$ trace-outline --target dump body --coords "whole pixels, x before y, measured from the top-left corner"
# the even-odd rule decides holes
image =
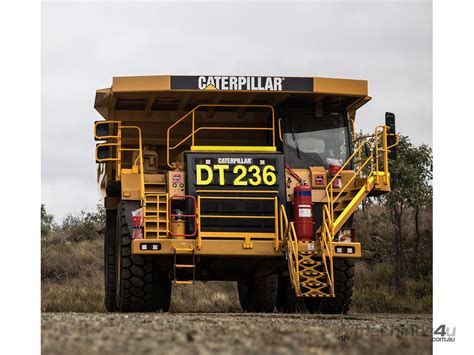
[[[361,248],[351,224],[352,216],[360,202],[369,195],[388,192],[390,188],[387,159],[389,151],[395,146],[388,126],[379,126],[371,138],[357,139],[354,127],[356,110],[370,100],[366,81],[320,78],[225,76],[152,76],[148,77],[114,77],[112,87],[96,92],[95,107],[105,120],[95,122],[95,139],[103,141],[97,145],[96,160],[99,164],[97,178],[108,212],[122,207],[131,238],[131,254],[153,255],[157,267],[177,283],[190,283],[195,280],[240,280],[276,274],[291,278],[292,287],[298,297],[334,297],[333,258],[360,258]],[[295,217],[293,209],[295,187],[308,195]],[[298,221],[305,221],[305,237],[299,239],[294,227]],[[311,271],[301,272],[309,264],[313,265]],[[179,256],[189,260],[185,263],[179,262]]]

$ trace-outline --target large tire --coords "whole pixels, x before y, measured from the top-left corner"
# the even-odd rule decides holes
[[[307,308],[310,313],[337,314],[345,314],[349,311],[352,299],[354,280],[354,259],[345,259],[334,259],[333,265],[334,269],[335,297],[327,298],[306,298],[305,303]]]
[[[306,308],[304,302],[296,296],[295,291],[291,285],[290,277],[286,276],[279,275],[278,280],[278,289],[276,305],[277,310],[282,313],[290,313],[305,312]]]
[[[239,299],[243,310],[246,312],[259,312],[272,313],[276,304],[278,289],[278,275],[273,274],[266,277],[258,277],[247,280],[238,280],[238,287]]]
[[[167,275],[159,272],[151,255],[131,255],[131,238],[125,215],[125,209],[122,204],[119,208],[117,219],[117,292],[116,300],[117,310],[121,312],[152,312],[160,310],[168,311],[170,305],[171,295],[171,282]]]
[[[105,293],[104,302],[107,311],[112,312],[116,310],[116,270],[117,272],[116,263],[116,226],[117,210],[106,210],[106,224],[104,240],[104,287]]]

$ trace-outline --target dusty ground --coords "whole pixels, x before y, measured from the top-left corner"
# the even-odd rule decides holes
[[[337,354],[345,353],[358,354],[427,354],[432,352],[431,333],[432,319],[431,315],[387,315],[361,314],[338,316],[299,314],[289,315],[276,313],[272,314],[218,313],[119,314],[83,313],[43,313],[42,318],[42,354],[190,354],[224,353],[229,354]]]

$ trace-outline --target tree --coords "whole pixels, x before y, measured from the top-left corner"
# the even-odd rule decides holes
[[[392,221],[395,226],[394,240],[395,248],[395,264],[397,272],[396,279],[396,287],[400,291],[402,287],[401,282],[405,274],[404,266],[403,239],[403,226],[402,219],[408,209],[413,208],[415,211],[415,222],[417,233],[414,258],[417,258],[420,240],[419,224],[419,212],[421,208],[426,206],[431,205],[432,195],[432,188],[431,184],[432,176],[432,153],[431,148],[424,144],[415,147],[406,136],[400,136],[399,143],[397,147],[398,159],[389,161],[389,169],[391,178],[392,192],[383,196],[382,200],[389,209]]]
[[[45,205],[41,203],[41,237],[46,236],[50,233],[53,226],[53,215],[51,215],[46,212]]]

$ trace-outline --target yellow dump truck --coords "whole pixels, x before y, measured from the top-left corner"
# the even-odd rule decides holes
[[[384,125],[376,127],[373,134],[363,137],[355,134],[355,111],[369,101],[367,81],[311,77],[199,76],[156,76],[114,77],[110,88],[97,90],[94,107],[103,118],[94,124],[98,184],[103,195],[106,212],[106,230],[104,242],[105,280],[105,303],[108,311],[134,312],[165,311],[169,310],[172,284],[191,284],[196,280],[237,281],[240,303],[245,312],[292,312],[302,299],[309,312],[344,313],[350,308],[354,278],[354,260],[361,257],[361,247],[352,224],[352,216],[364,198],[390,192],[388,161],[396,155],[395,115],[387,112]]]

